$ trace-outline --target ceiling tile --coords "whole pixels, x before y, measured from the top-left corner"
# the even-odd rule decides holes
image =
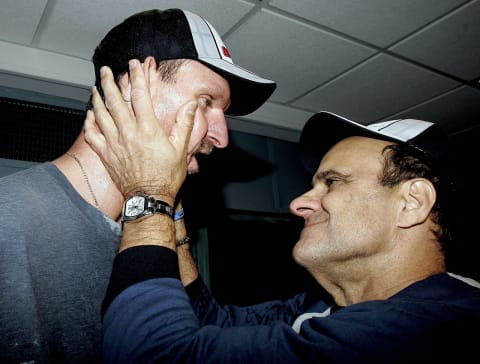
[[[109,29],[135,12],[155,8],[185,8],[201,15],[211,22],[223,37],[236,63],[257,73],[277,81],[278,88],[271,98],[254,113],[229,120],[230,128],[287,140],[295,140],[304,123],[311,114],[321,109],[327,109],[367,122],[388,118],[402,114],[413,113],[440,120],[452,132],[480,126],[479,103],[480,84],[472,80],[480,80],[480,9],[480,0],[173,0],[3,0],[0,20],[0,86],[51,96],[53,104],[61,96],[81,103],[88,96],[93,77],[90,59],[95,47]]]
[[[268,102],[253,113],[248,116],[254,120],[262,120],[264,123],[284,128],[300,131],[307,120],[313,113],[286,106]]]
[[[449,15],[441,21],[435,23],[416,34],[393,47],[392,50],[397,53],[416,61],[468,81],[474,80],[480,77],[480,1],[475,1]],[[476,43],[478,46],[471,46]]]
[[[385,116],[390,115],[456,87],[459,83],[429,71],[386,55],[379,55],[369,60],[360,66],[343,75],[339,78],[295,102],[294,106],[306,108],[313,111],[328,110],[350,118],[368,123],[381,119]]]
[[[272,0],[268,2],[273,6],[292,13],[316,23],[323,25],[356,38],[381,47],[389,45],[416,30],[452,9],[466,2],[465,0],[397,0],[393,1],[377,0],[294,0]]]
[[[307,92],[319,84],[323,83],[370,56],[374,53],[372,49],[359,45],[310,26],[264,9],[247,20],[227,38],[226,42],[235,50],[234,57],[238,63],[266,77],[270,77],[277,82],[277,88],[271,98],[272,101],[287,102]]]
[[[204,0],[195,2],[184,0],[139,0],[135,1],[125,0],[93,0],[87,1],[63,0],[56,2],[51,14],[46,23],[39,41],[39,47],[53,51],[70,54],[81,58],[90,60],[95,47],[112,27],[131,15],[137,12],[156,8],[163,9],[180,7],[194,12],[208,19],[216,28],[221,35],[245,15],[253,5],[240,1],[230,1],[228,9],[224,6],[224,0]],[[72,18],[71,13],[77,15]]]
[[[40,0],[36,1],[26,0],[2,0],[0,15],[0,39],[21,44],[28,45],[31,43],[47,2],[47,0]]]
[[[478,125],[480,118],[480,91],[468,86],[462,86],[439,96],[422,104],[389,117],[393,119],[398,118],[416,118],[436,122],[442,126],[447,133],[456,133],[469,129],[473,125]]]

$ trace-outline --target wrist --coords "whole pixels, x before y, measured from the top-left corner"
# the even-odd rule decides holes
[[[173,216],[173,220],[176,221],[180,220],[184,218],[184,209],[182,208],[178,209],[180,210],[175,211],[174,215]]]
[[[150,217],[155,214],[163,214],[169,216],[173,221],[174,212],[173,207],[166,202],[162,200],[157,199],[153,196],[137,193],[125,201],[124,206],[122,213],[122,222],[129,222],[133,221],[147,217]]]
[[[125,200],[135,195],[141,194],[151,196],[158,200],[164,201],[166,203],[171,206],[174,206],[175,202],[175,196],[167,192],[170,189],[161,187],[149,186],[142,185],[137,187],[132,188],[124,194]]]
[[[176,246],[177,248],[181,246],[183,246],[189,243],[190,239],[188,235],[186,236],[185,237],[185,238],[177,240],[176,242]]]
[[[140,219],[124,224],[123,229],[120,251],[130,247],[146,245],[156,245],[166,247],[175,250],[175,245],[176,241],[175,236],[175,230],[173,220],[168,216],[164,214],[156,214],[144,219]]]

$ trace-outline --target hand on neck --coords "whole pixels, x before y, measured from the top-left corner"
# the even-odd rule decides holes
[[[52,161],[66,177],[78,193],[90,204],[98,209],[113,220],[118,220],[121,213],[124,200],[121,194],[114,184],[104,166],[98,156],[84,141],[80,142],[77,140],[67,152],[53,161]]]

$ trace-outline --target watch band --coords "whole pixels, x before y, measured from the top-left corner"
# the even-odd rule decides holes
[[[159,213],[166,214],[172,218],[173,220],[174,212],[173,207],[172,207],[167,203],[161,200],[157,200],[153,197],[148,195],[147,200],[147,207],[152,210],[152,213]]]

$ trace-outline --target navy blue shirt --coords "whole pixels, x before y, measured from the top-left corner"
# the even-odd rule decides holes
[[[480,326],[480,289],[447,273],[434,275],[411,285],[386,300],[368,301],[333,310],[330,302],[310,293],[303,293],[284,301],[273,301],[246,307],[220,306],[199,279],[185,289],[179,279],[176,254],[169,249],[152,246],[144,246],[125,250],[117,256],[108,291],[104,303],[104,359],[106,363],[149,363],[154,362],[177,363],[289,363],[423,363],[452,357],[458,362],[476,355],[478,342],[476,332]]]

